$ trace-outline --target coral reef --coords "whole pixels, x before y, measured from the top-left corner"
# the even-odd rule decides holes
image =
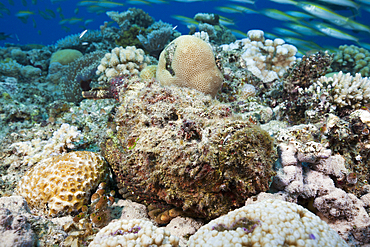
[[[303,125],[291,127],[284,130],[279,133],[277,139],[279,146],[280,159],[275,165],[277,173],[273,180],[271,187],[272,191],[278,191],[288,200],[304,205],[323,219],[334,229],[340,234],[343,239],[354,244],[361,244],[368,243],[370,239],[369,229],[370,223],[370,218],[366,211],[365,204],[356,196],[364,195],[368,177],[368,164],[361,164],[360,168],[353,164],[352,159],[356,159],[353,153],[355,153],[354,148],[359,148],[357,144],[343,145],[345,154],[341,155],[337,154],[333,155],[331,150],[338,151],[334,149],[335,145],[329,143],[335,134],[332,131],[334,121],[330,119],[340,119],[338,118],[329,117],[327,124],[327,138],[316,134],[322,132],[318,128],[313,125]],[[353,143],[354,140],[347,140]],[[321,140],[322,144],[317,142]],[[329,146],[332,150],[328,149]]]
[[[344,74],[341,70],[338,74],[334,74],[332,77],[328,77],[324,76],[319,79],[316,84],[313,84],[313,88],[319,86],[321,95],[326,95],[332,97],[326,100],[336,105],[340,108],[347,106],[349,106],[355,109],[358,109],[362,106],[370,102],[370,79],[366,77],[361,77],[361,74],[357,73],[354,77],[349,74],[351,73]]]
[[[59,50],[52,54],[51,58],[50,59],[50,63],[57,62],[63,65],[66,65],[70,63],[83,56],[83,55],[80,51],[72,49],[62,49],[64,50]]]
[[[89,30],[89,31],[85,33],[81,38],[79,34],[75,34],[67,36],[64,38],[57,41],[55,45],[55,48],[60,49],[75,49],[80,51],[84,53],[85,52],[89,50],[92,51],[96,50],[96,44],[98,43],[102,43],[109,48],[109,44],[105,42],[104,38],[105,38],[101,31],[95,30]]]
[[[291,65],[292,66],[296,59],[295,55],[298,50],[293,45],[285,44],[285,41],[281,39],[269,40],[270,39],[265,40],[263,31],[259,30],[252,30],[248,31],[248,38],[240,40],[230,44],[221,46],[224,51],[230,51],[234,49],[242,49],[242,53],[241,58],[245,61],[243,66],[253,73],[253,75],[259,78],[264,82],[267,83],[277,79],[282,78]]]
[[[219,15],[211,13],[197,13],[194,17],[193,19],[197,22],[198,22],[198,29],[200,33],[204,32],[208,34],[209,40],[209,42],[216,45],[227,44],[235,41],[237,39],[236,38],[229,29],[228,30],[225,26],[221,25],[219,21],[220,19]],[[194,25],[187,26],[190,30],[189,34],[191,35],[195,34],[196,28]]]
[[[339,49],[335,51],[335,55],[333,59],[333,63],[331,65],[331,72],[337,72],[341,71],[344,73],[349,73],[353,76],[358,73],[360,73],[362,77],[370,77],[370,52],[364,48],[358,47],[354,45],[343,45],[338,47]]]
[[[210,94],[214,97],[218,91],[222,83],[223,77],[216,65],[214,55],[211,48],[207,43],[196,37],[186,35],[178,38],[171,42],[160,55],[156,76],[160,83],[165,86],[172,85],[176,85],[182,87],[187,87],[196,89],[206,94]],[[202,64],[198,62],[202,60]]]
[[[28,204],[31,208],[43,211],[52,216],[65,214],[81,208],[87,201],[90,195],[92,189],[96,188],[100,182],[105,181],[109,175],[109,171],[105,162],[101,156],[92,152],[82,151],[77,151],[45,159],[32,167],[21,179],[16,189],[16,193],[22,196],[27,200]]]
[[[166,230],[164,230],[153,225],[150,221],[136,219],[134,220],[121,220],[111,223],[107,226],[100,230],[96,236],[93,241],[89,246],[92,247],[97,246],[128,246],[140,244],[138,245],[143,246],[178,246],[179,239],[171,234]]]
[[[224,246],[232,245],[249,246],[255,245],[268,246],[282,246],[286,245],[295,246],[348,246],[340,236],[323,221],[318,217],[303,207],[298,205],[280,200],[270,200],[272,199],[248,205],[230,212],[226,215],[213,220],[206,225],[201,227],[189,240],[188,246],[220,246],[220,244]]]
[[[31,225],[28,220],[26,215],[30,214],[26,201],[21,197],[14,196],[10,197],[4,197],[0,198],[0,236],[1,246],[10,246],[19,247],[32,246],[36,245],[36,238],[35,234],[31,228]]]
[[[32,165],[38,162],[51,156],[54,156],[65,153],[69,149],[75,148],[74,142],[79,142],[82,137],[81,132],[77,130],[77,128],[68,124],[62,124],[59,130],[55,131],[50,139],[46,141],[43,141],[39,138],[24,142],[13,143],[10,147],[15,149],[15,153],[22,154],[23,158],[23,162],[29,165]]]
[[[179,34],[171,25],[154,19],[140,9],[130,9],[123,13],[107,12],[121,27],[106,22],[97,30],[71,35],[51,46],[8,44],[0,48],[0,198],[0,242],[12,246],[22,243],[40,246],[87,246],[96,238],[96,242],[133,238],[146,244],[188,246],[201,239],[222,239],[226,245],[249,242],[277,245],[311,244],[319,247],[327,237],[339,238],[335,231],[351,246],[367,246],[370,242],[370,114],[368,66],[369,51],[353,46],[342,46],[335,56],[325,51],[295,59],[295,48],[276,37],[269,41],[262,31],[250,30],[248,38],[234,42],[231,32],[221,25],[223,17],[214,14],[198,13],[193,19],[200,24],[189,27],[194,37],[208,55],[203,59],[190,41],[183,50],[179,42],[173,41],[165,50],[159,67],[154,57]],[[69,49],[75,49],[80,57],[66,65],[55,61],[55,54],[67,53]],[[297,205],[305,207],[328,224],[334,230],[320,238],[320,231],[322,222]],[[113,221],[122,222],[126,220],[122,228],[109,233],[101,229]],[[250,203],[257,203],[255,214],[247,214],[245,208],[229,212]],[[297,212],[296,219],[279,228],[293,211]],[[125,226],[134,222],[143,222],[146,230]],[[210,235],[199,227],[220,216],[216,224],[204,227]],[[168,81],[162,82],[157,68],[167,76]],[[203,70],[203,74],[192,68],[191,61]],[[174,77],[183,77],[180,84],[173,81]],[[270,198],[289,202],[274,201],[260,202]],[[264,209],[272,211],[271,216],[265,216]],[[32,209],[32,215],[27,208],[26,201]],[[204,90],[206,84],[214,86]],[[114,198],[117,193],[122,199]]]
[[[52,83],[59,85],[59,93],[63,93],[55,96],[55,98],[60,99],[65,99],[70,102],[78,102],[83,99],[82,95],[82,91],[86,91],[91,89],[91,84],[95,77],[95,73],[101,59],[104,56],[105,52],[101,51],[97,51],[95,52],[89,53],[80,58],[79,58],[65,66],[64,66],[59,63],[51,63],[49,69],[49,73],[46,79]]]
[[[144,49],[144,47],[143,45],[138,38],[138,36],[146,30],[145,28],[134,25],[135,26],[131,26],[128,30],[122,32],[122,31],[119,32],[120,36],[115,39],[115,42],[116,46],[120,46],[125,47],[130,46],[134,46],[137,48]]]
[[[109,82],[111,78],[120,75],[138,75],[141,70],[145,68],[150,61],[150,58],[144,54],[144,51],[133,46],[129,46],[125,48],[121,47],[117,47],[112,50],[111,53],[106,53],[104,57],[101,60],[100,64],[97,69],[96,74],[99,75],[98,81]]]
[[[115,121],[119,127],[116,132],[111,132],[102,148],[103,155],[112,167],[117,179],[120,194],[125,198],[148,204],[160,202],[182,209],[185,214],[210,219],[225,213],[243,203],[247,197],[266,190],[273,174],[272,165],[275,155],[271,138],[267,133],[248,121],[237,120],[233,118],[230,108],[195,90],[175,87],[167,88],[160,87],[156,81],[140,82],[134,81],[125,85],[125,90],[120,96],[120,105],[116,112]]]
[[[119,13],[114,11],[108,11],[106,14],[114,21],[118,24],[121,29],[122,30],[126,31],[127,30],[132,26],[137,25],[135,26],[147,28],[152,24],[154,23],[154,19],[141,9],[137,8],[129,8],[127,11]]]
[[[172,25],[167,23],[165,23],[160,20],[161,21],[155,22],[150,26],[148,28],[146,31],[145,37],[144,35],[140,33],[137,37],[137,38],[141,43],[147,52],[151,55],[157,58],[158,58],[160,53],[165,47],[169,42],[181,35],[179,32],[175,31]]]

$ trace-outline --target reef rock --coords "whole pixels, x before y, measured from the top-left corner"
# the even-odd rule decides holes
[[[233,115],[228,105],[222,104],[218,101],[195,90],[181,87],[162,87],[155,81],[150,82],[138,82],[125,85],[124,92],[120,94],[121,104],[116,110],[115,121],[117,125],[116,132],[109,130],[108,137],[102,148],[103,155],[111,166],[116,177],[120,193],[124,198],[147,204],[160,203],[169,204],[182,209],[185,215],[210,219],[217,217],[245,204],[245,199],[262,191],[266,191],[273,175],[272,165],[276,157],[276,153],[272,146],[272,139],[268,133],[249,121],[239,120]]]
[[[0,246],[5,247],[31,247],[36,245],[36,239],[35,234],[31,228],[28,217],[30,216],[30,212],[25,199],[19,196],[12,196],[10,197],[4,197],[0,198]]]

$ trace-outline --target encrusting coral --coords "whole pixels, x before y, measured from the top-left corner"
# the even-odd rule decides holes
[[[320,218],[301,206],[280,200],[274,200],[270,199],[245,206],[230,212],[228,214],[218,218],[201,227],[195,234],[191,236],[187,246],[191,247],[196,246],[200,247],[213,246],[313,246],[317,247],[336,246],[348,246],[344,240]]]
[[[26,199],[29,206],[33,209],[40,210],[51,216],[62,215],[76,211],[86,204],[91,194],[92,190],[98,186],[100,182],[105,181],[109,176],[109,172],[108,167],[103,158],[96,153],[84,151],[76,151],[53,157],[43,160],[29,169],[19,182],[15,192]]]
[[[224,77],[215,64],[215,57],[209,44],[198,38],[188,35],[184,35],[177,38],[173,41],[165,48],[160,55],[156,76],[160,83],[165,86],[172,85],[193,88],[201,92],[215,96],[221,86]]]

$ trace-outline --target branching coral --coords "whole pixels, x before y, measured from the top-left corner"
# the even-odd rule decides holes
[[[269,40],[270,39],[265,40],[263,31],[259,30],[250,30],[248,33],[248,38],[237,41],[228,45],[222,45],[223,51],[230,51],[236,49],[242,49],[243,52],[241,56],[243,60],[242,68],[243,66],[253,73],[253,75],[259,78],[264,82],[271,82],[277,79],[282,78],[285,73],[293,64],[296,59],[295,55],[297,51],[296,46],[285,44],[285,41],[281,39]]]
[[[288,70],[286,74],[283,79],[284,81],[284,89],[290,98],[292,94],[297,95],[298,90],[302,90],[307,88],[313,84],[317,79],[325,74],[329,67],[332,61],[333,56],[327,52],[320,52],[307,56],[305,55],[290,68]]]
[[[173,34],[176,32],[177,36],[179,36],[179,34],[176,30],[175,32],[174,29],[170,24],[162,22],[163,21],[158,21],[149,26],[146,32],[148,33],[145,37],[143,34],[139,34],[137,37],[144,47],[149,53],[150,54],[158,58],[159,54],[164,48],[166,44],[170,41],[172,36],[173,38]]]
[[[230,43],[235,41],[236,39],[235,37],[230,30],[225,27],[226,26],[221,25],[219,21],[220,19],[219,15],[211,13],[197,13],[194,17],[195,22],[199,22],[198,25],[199,32],[205,32],[208,34],[209,38],[209,42],[210,42],[217,45]],[[194,34],[197,28],[193,25],[190,26],[187,26],[191,29],[190,30],[189,34]]]
[[[342,71],[337,74],[335,74],[331,77],[326,77],[324,76],[319,79],[316,84],[313,85],[313,88],[317,87],[317,93],[321,88],[322,94],[327,93],[332,97],[332,102],[339,107],[349,106],[355,109],[359,109],[361,106],[370,102],[370,79],[366,77],[361,77],[361,74],[357,73],[353,78],[350,73],[344,74]]]
[[[135,25],[141,27],[148,28],[154,21],[154,19],[141,9],[133,8],[129,8],[127,11],[119,13],[114,11],[110,11],[106,13],[109,17],[117,23],[121,29],[125,31],[129,29],[130,27]]]

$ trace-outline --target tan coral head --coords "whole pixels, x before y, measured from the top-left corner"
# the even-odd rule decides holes
[[[202,40],[196,37],[188,35],[184,35],[177,38],[168,45],[160,54],[158,67],[156,76],[162,86],[174,85],[184,87],[192,88],[214,97],[222,85],[223,75],[216,66],[214,54],[209,44]]]
[[[30,208],[43,211],[51,216],[67,214],[73,211],[80,209],[83,205],[87,203],[92,191],[98,186],[100,182],[106,181],[109,176],[109,170],[107,165],[103,158],[99,154],[86,151],[75,151],[46,159],[33,166],[20,180],[15,192],[25,198]]]

